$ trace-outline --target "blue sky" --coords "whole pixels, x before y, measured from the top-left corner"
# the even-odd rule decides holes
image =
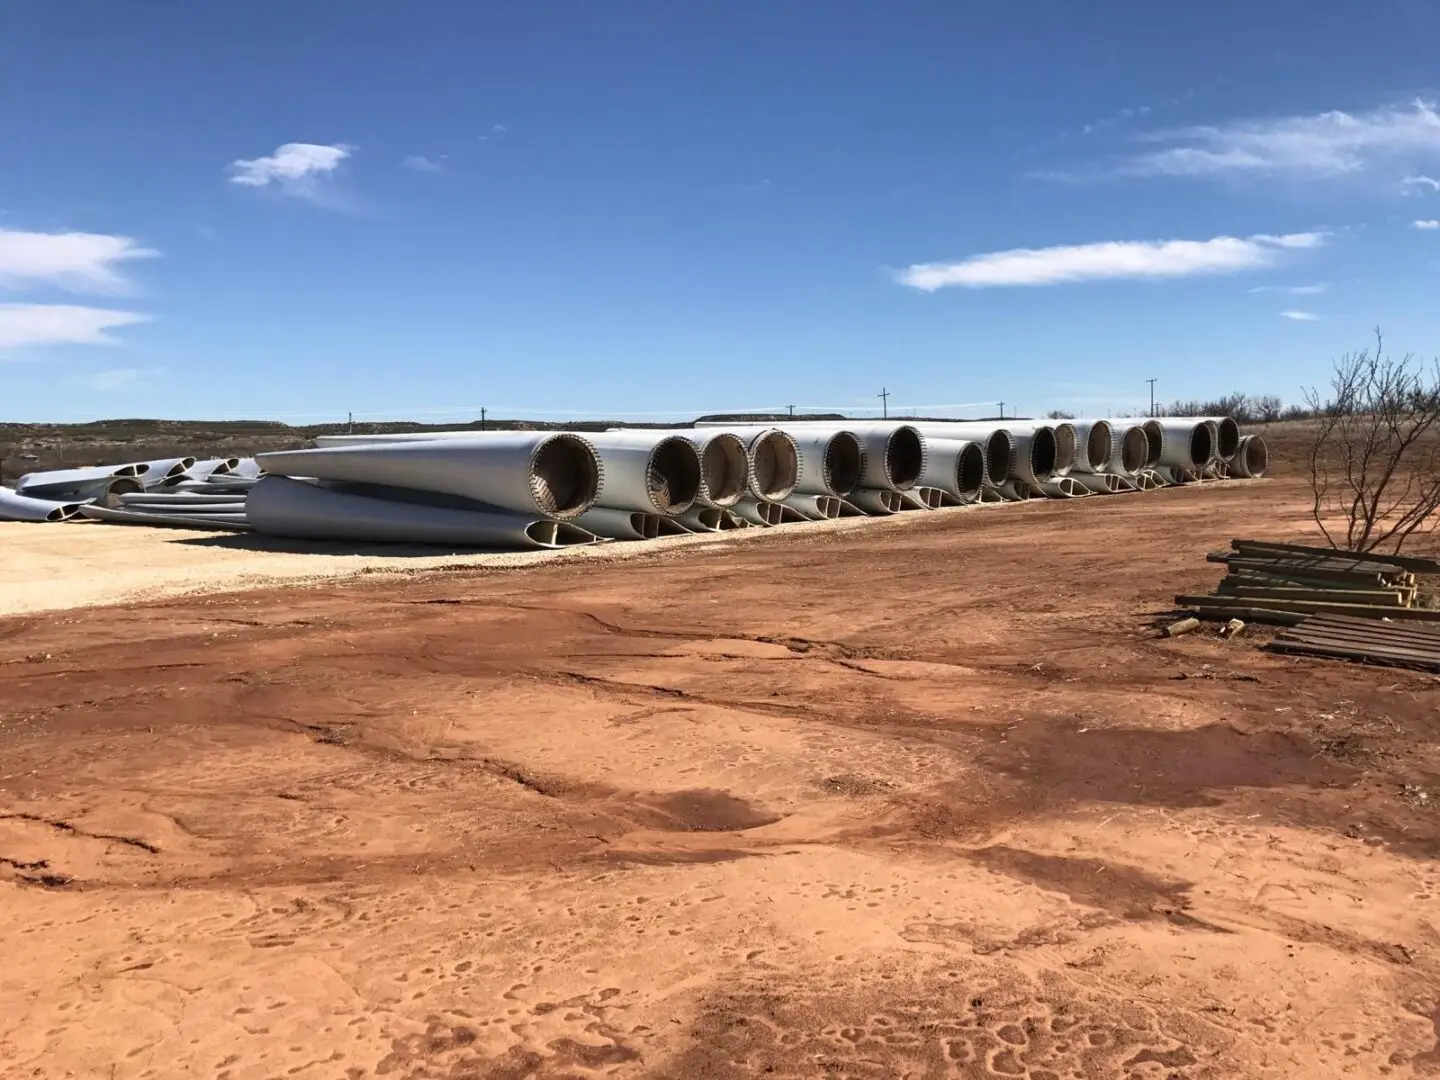
[[[1144,405],[1151,375],[1162,399],[1239,389],[1293,399],[1380,323],[1395,350],[1440,353],[1440,135],[1434,43],[1440,40],[1440,5],[1422,2],[975,2],[860,3],[855,0],[421,3],[12,0],[0,5],[0,61],[8,76],[0,142],[0,421],[128,416],[329,419],[345,415],[468,419],[480,404],[504,415],[640,415],[776,405],[873,407],[883,385],[898,408],[997,401],[1036,414],[1056,407],[1100,414]]]

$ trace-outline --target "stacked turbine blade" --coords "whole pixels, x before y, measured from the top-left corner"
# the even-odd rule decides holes
[[[53,521],[80,519],[204,529],[247,529],[292,539],[424,543],[500,548],[563,547],[611,539],[625,540],[900,513],[1028,499],[1071,499],[1262,475],[1269,463],[1263,438],[1241,435],[1229,418],[1163,417],[1144,421],[786,421],[770,425],[714,423],[679,429],[617,429],[601,432],[466,431],[321,437],[314,448],[267,453],[255,458],[177,458],[29,474],[11,491],[0,488],[0,520]]]

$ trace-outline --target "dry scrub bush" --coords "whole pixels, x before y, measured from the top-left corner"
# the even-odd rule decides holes
[[[1409,355],[1397,361],[1383,353],[1383,336],[1377,328],[1375,349],[1345,355],[1335,362],[1328,400],[1313,386],[1305,395],[1318,424],[1308,452],[1308,474],[1313,497],[1312,515],[1331,546],[1363,553],[1383,548],[1396,554],[1414,534],[1432,531],[1440,521],[1440,360],[1427,367]],[[1332,523],[1337,519],[1345,524],[1343,537]]]

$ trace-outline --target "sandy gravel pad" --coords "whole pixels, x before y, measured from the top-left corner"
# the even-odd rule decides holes
[[[55,610],[285,585],[300,585],[359,576],[398,579],[447,570],[496,571],[534,568],[556,561],[620,561],[693,547],[726,550],[742,544],[773,542],[778,536],[761,529],[663,538],[643,544],[613,543],[553,551],[491,552],[389,544],[293,541],[256,535],[80,522],[45,524],[0,522],[0,615]],[[884,520],[849,519],[789,526],[789,542],[860,530],[897,530],[920,524],[914,516],[906,515]],[[947,511],[949,515],[1005,511],[1005,507],[986,506]]]

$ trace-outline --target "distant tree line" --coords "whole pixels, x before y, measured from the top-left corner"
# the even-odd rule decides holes
[[[1230,416],[1239,423],[1269,423],[1284,420],[1310,419],[1316,415],[1316,410],[1309,405],[1287,404],[1277,395],[1250,395],[1237,391],[1211,400],[1179,399],[1157,408],[1160,415],[1179,416]]]
[[[1167,403],[1156,403],[1155,416],[1201,416],[1210,417],[1229,416],[1242,424],[1269,423],[1284,420],[1310,419],[1317,415],[1316,409],[1307,405],[1286,404],[1278,395],[1249,395],[1238,391],[1212,399],[1177,399]],[[1057,409],[1046,415],[1053,420],[1073,420],[1077,414]]]

